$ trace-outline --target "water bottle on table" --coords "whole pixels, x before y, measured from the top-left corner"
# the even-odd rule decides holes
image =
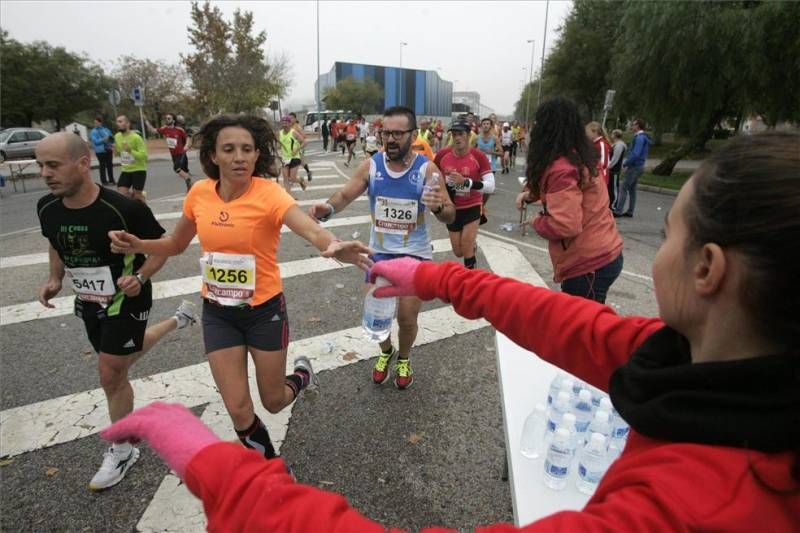
[[[569,443],[570,439],[569,431],[563,427],[559,427],[555,432],[552,440],[549,446],[544,463],[544,472],[543,481],[546,486],[554,490],[562,490],[566,487],[570,471],[570,467],[572,460],[572,454]]]
[[[576,486],[579,491],[585,494],[591,495],[595,490],[600,480],[604,474],[608,466],[606,447],[606,437],[598,433],[592,433],[589,441],[583,449],[579,459],[578,468],[578,474],[576,480]]]
[[[527,458],[532,459],[536,459],[542,455],[544,446],[544,439],[547,421],[546,414],[546,409],[543,404],[537,403],[534,408],[525,420],[521,438],[520,453]]]
[[[376,280],[375,286],[371,288],[365,296],[362,319],[362,326],[366,337],[373,342],[381,342],[388,338],[391,332],[392,323],[396,312],[398,300],[398,297],[384,298],[376,298],[373,294],[376,288],[390,285],[390,282],[384,278],[378,277]]]
[[[593,410],[591,401],[592,397],[591,392],[587,389],[581,388],[575,401],[573,407],[573,411],[576,417],[576,428],[579,433],[584,433],[587,429],[592,419],[592,414]]]

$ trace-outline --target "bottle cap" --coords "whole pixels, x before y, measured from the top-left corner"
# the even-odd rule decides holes
[[[571,392],[574,386],[574,380],[568,377],[567,377],[562,380],[560,388],[563,390],[567,390]]]
[[[546,407],[541,403],[537,403],[534,408],[534,409],[536,412],[544,414],[546,411]]]
[[[556,401],[557,402],[565,404],[569,403],[570,394],[563,390],[558,393],[558,395]]]
[[[610,416],[608,412],[604,410],[598,409],[595,414],[595,419],[597,419],[601,421],[602,422],[608,422],[610,418]]]
[[[612,410],[613,406],[611,400],[607,397],[603,397],[600,401],[600,408],[610,413]]]
[[[581,389],[579,392],[579,399],[585,402],[590,402],[591,400],[591,393],[589,390],[585,389]]]
[[[565,413],[562,418],[562,424],[567,427],[571,427],[574,428],[576,423],[576,416],[572,413]]]
[[[595,432],[591,434],[590,443],[592,447],[600,448],[604,446],[606,439],[604,435]]]
[[[554,436],[554,441],[568,442],[570,437],[569,431],[562,427],[556,429]]]

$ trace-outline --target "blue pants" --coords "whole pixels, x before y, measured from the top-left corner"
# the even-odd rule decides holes
[[[636,167],[628,167],[625,172],[623,177],[623,181],[614,211],[620,213],[626,212],[632,215],[636,204],[636,190],[639,179],[644,171],[644,166],[638,166]],[[628,193],[630,196],[630,204],[627,211],[624,211]]]
[[[600,303],[605,303],[607,294],[610,287],[620,274],[623,268],[623,257],[621,252],[618,257],[606,265],[595,271],[577,277],[565,279],[561,283],[561,288],[562,292],[596,301]]]

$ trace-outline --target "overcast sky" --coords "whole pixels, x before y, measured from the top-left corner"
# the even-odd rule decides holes
[[[546,1],[462,1],[411,2],[365,1],[354,2],[320,1],[320,72],[328,72],[335,61],[394,66],[400,63],[400,41],[409,43],[402,49],[402,63],[405,67],[438,71],[442,78],[455,82],[455,91],[471,90],[480,92],[482,102],[502,114],[512,113],[531,61],[531,46],[526,40],[536,39],[534,71],[540,66]],[[108,67],[124,54],[178,63],[180,53],[190,52],[186,29],[190,22],[190,3],[181,1],[56,1],[2,1],[0,5],[0,24],[12,37],[23,42],[42,40],[82,53]],[[217,1],[216,5],[228,16],[237,8],[254,12],[255,30],[266,30],[268,54],[285,54],[290,60],[293,81],[285,102],[293,106],[314,101],[314,82],[317,72],[316,3],[312,1],[249,2]],[[551,48],[558,28],[571,7],[571,2],[552,0],[549,7],[547,49]]]

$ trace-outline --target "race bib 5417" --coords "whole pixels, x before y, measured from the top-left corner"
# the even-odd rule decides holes
[[[81,300],[103,304],[107,304],[111,302],[116,291],[111,275],[110,267],[106,266],[101,267],[65,268],[66,277],[75,293]]]

